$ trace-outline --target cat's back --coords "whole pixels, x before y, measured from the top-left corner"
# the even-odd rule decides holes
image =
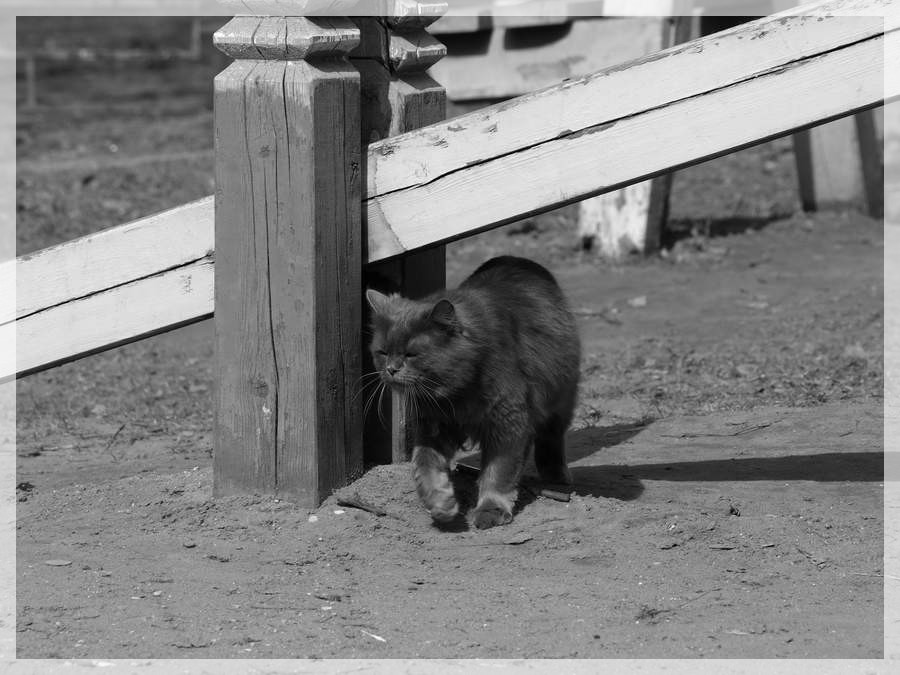
[[[566,426],[571,418],[579,378],[580,344],[576,323],[561,289],[553,276],[546,268],[528,259],[509,256],[490,259],[480,267],[457,289],[459,294],[453,301],[458,304],[467,330],[475,341],[488,347],[485,351],[484,372],[491,373],[489,397],[512,401],[523,386],[527,388],[525,396],[532,420],[538,425],[555,415]]]
[[[556,350],[570,353],[578,351],[578,338],[575,322],[562,291],[552,274],[541,265],[528,259],[511,256],[500,256],[487,261],[472,274],[458,289],[464,306],[477,306],[478,323],[495,337],[503,336],[518,342],[541,342],[543,348],[549,350],[556,344]]]
[[[554,300],[563,298],[562,291],[552,274],[543,266],[529,259],[512,256],[499,256],[485,262],[463,282],[459,289],[485,293],[490,296],[496,296],[501,302],[520,298],[538,300],[545,296]]]

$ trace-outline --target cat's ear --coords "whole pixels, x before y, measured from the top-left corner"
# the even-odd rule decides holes
[[[459,325],[455,309],[452,303],[446,299],[440,299],[432,309],[429,317],[431,321],[448,328],[458,328]]]
[[[366,298],[371,308],[375,313],[384,314],[389,301],[389,296],[386,295],[374,289],[366,289]]]

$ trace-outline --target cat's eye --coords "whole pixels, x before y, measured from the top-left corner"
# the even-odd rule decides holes
[[[406,359],[407,358],[413,358],[417,356],[418,356],[418,352],[407,351],[405,354]]]
[[[376,349],[376,354],[380,356],[386,356],[386,351],[385,351],[382,349],[378,349],[377,351]]]

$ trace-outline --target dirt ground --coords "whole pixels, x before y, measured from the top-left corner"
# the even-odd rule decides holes
[[[581,398],[568,445],[575,484],[568,503],[537,496],[534,481],[526,482],[514,523],[487,531],[446,532],[434,529],[414,493],[408,465],[377,466],[312,512],[270,496],[212,499],[212,326],[208,321],[23,379],[17,384],[17,651],[20,658],[160,658],[778,657],[881,658],[883,649],[883,232],[881,222],[853,213],[799,214],[791,144],[786,138],[681,172],[675,177],[668,248],[660,256],[611,264],[579,249],[571,207],[451,245],[448,256],[449,281],[456,283],[491,255],[507,252],[535,258],[555,271],[577,314],[584,347]],[[17,119],[19,254],[173,205],[211,192],[210,61],[141,71],[42,73],[43,103]],[[457,488],[471,499],[474,478],[459,470]],[[338,504],[350,498],[368,509]]]

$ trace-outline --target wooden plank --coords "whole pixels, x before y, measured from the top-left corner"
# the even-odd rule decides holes
[[[13,280],[17,279],[15,316],[0,313],[0,325],[65,302],[158,274],[165,270],[177,268],[211,256],[214,249],[214,240],[209,221],[213,199],[207,197],[152,216],[107,229],[0,264],[0,287],[13,288]]]
[[[256,47],[268,60],[239,60],[216,78],[216,277],[215,282],[216,366],[214,491],[219,494],[253,491],[285,494],[305,506],[316,507],[322,499],[362,470],[361,408],[351,395],[360,375],[361,285],[359,76],[344,57],[358,42],[353,24],[339,18],[267,17],[253,27],[244,20],[226,31],[229,53],[253,54],[239,43]]]
[[[17,344],[16,363],[9,363],[7,367],[15,367],[15,373],[8,371],[0,374],[0,381],[5,381],[13,375],[22,376],[207,318],[213,314],[213,259],[208,257],[184,266],[144,278],[137,281],[79,298],[45,310],[32,313],[14,322],[0,325],[0,344],[11,345],[14,336]]]
[[[795,16],[788,13],[767,18],[629,62],[510,101],[471,113],[421,131],[373,144],[368,151],[370,165],[368,197],[402,189],[453,171],[604,123],[719,89],[826,52],[832,49],[882,34],[882,26],[878,19],[860,18],[852,20],[830,17],[817,21],[815,16]],[[880,0],[863,0],[861,11],[882,7]],[[845,5],[847,1],[825,3],[825,7]],[[892,18],[897,12],[891,4]]]
[[[594,75],[375,144],[368,151],[368,197],[365,204],[370,261],[455,238],[716,156],[827,119],[876,105],[884,95],[883,60],[898,55],[896,36],[886,42],[881,34],[886,27],[894,34],[900,21],[898,5],[862,0],[856,3],[843,0],[818,5],[821,16],[810,16],[811,6],[756,21]],[[827,15],[838,10],[871,11],[883,7],[885,19],[866,17],[845,18]]]
[[[16,302],[0,304],[0,335],[4,341],[18,335],[15,354],[0,363],[0,381],[28,374],[210,317],[213,311],[212,282],[214,249],[212,196],[174,209],[0,263],[0,288],[16,288]]]

